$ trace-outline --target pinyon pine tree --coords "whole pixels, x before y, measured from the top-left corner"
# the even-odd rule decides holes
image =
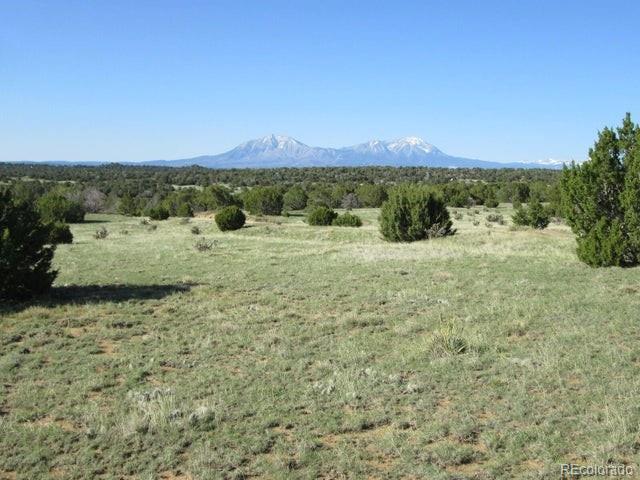
[[[640,260],[640,127],[632,122],[630,114],[627,113],[622,126],[616,129],[605,128],[599,135],[594,147],[589,151],[589,160],[580,165],[574,164],[569,168],[565,168],[561,179],[562,207],[566,218],[577,238],[577,254],[580,259],[591,266],[620,266],[624,267],[636,265]]]

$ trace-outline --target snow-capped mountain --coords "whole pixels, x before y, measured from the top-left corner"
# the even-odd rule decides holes
[[[418,166],[426,166],[438,160],[443,160],[444,154],[434,146],[417,137],[404,137],[390,141],[374,140],[361,144],[336,150],[337,155],[336,164],[349,166],[366,165]]]
[[[374,140],[348,147],[336,148],[311,147],[291,137],[280,135],[270,135],[265,137],[246,142],[225,153],[211,156],[203,156],[181,160],[144,162],[150,165],[180,166],[197,165],[213,168],[262,168],[340,166],[364,166],[368,165],[387,166],[420,166],[454,168],[561,168],[562,163],[501,163],[450,156],[418,137],[410,136],[388,141]]]
[[[395,153],[408,156],[426,154],[442,154],[442,152],[433,145],[430,144],[418,137],[405,137],[390,142],[386,142],[387,149]]]
[[[284,136],[271,135],[259,139],[246,142],[233,149],[229,154],[236,157],[250,155],[262,155],[266,154],[270,155],[274,154],[280,156],[285,156],[294,158],[306,156],[312,154],[314,149],[290,137]]]
[[[526,163],[503,163],[451,156],[418,137],[412,136],[400,138],[391,141],[375,140],[347,147],[337,148],[311,147],[289,136],[279,135],[269,135],[264,137],[248,141],[224,153],[176,160],[162,160],[138,162],[120,162],[124,164],[179,167],[195,165],[211,168],[259,168],[304,167],[374,166],[415,167],[468,168],[537,168],[560,169],[565,162],[552,159]],[[105,162],[77,162],[51,161],[37,163],[84,165],[97,165]]]

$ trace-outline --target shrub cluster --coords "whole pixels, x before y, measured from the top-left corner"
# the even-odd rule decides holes
[[[218,210],[227,206],[238,205],[240,204],[229,189],[223,185],[217,185],[210,185],[205,188],[199,193],[195,193],[196,197],[195,201],[200,209],[212,211]]]
[[[125,193],[118,201],[117,209],[118,213],[128,216],[135,216],[139,215],[141,210],[139,206],[139,202],[128,193]]]
[[[255,215],[259,214],[266,215],[280,215],[283,207],[283,196],[281,190],[276,187],[256,187],[244,193],[243,198],[244,206],[248,212]]]
[[[57,222],[66,223],[80,223],[84,221],[85,213],[84,207],[78,202],[71,201],[62,195],[54,192],[50,192],[42,196],[37,202],[37,207],[43,222],[48,223],[53,223]]]
[[[170,214],[169,210],[165,207],[161,205],[157,205],[159,206],[152,207],[146,210],[146,214],[149,218],[153,220],[160,221],[165,220],[169,218]]]
[[[219,211],[215,216],[215,221],[218,227],[222,231],[238,230],[244,226],[246,218],[241,209],[236,206],[228,206]]]
[[[356,215],[347,212],[341,215],[339,215],[334,219],[332,223],[334,226],[349,227],[358,227],[362,226],[362,221],[360,217]]]
[[[505,224],[503,215],[494,213],[491,213],[487,215],[486,219],[488,222],[497,223],[501,225]]]
[[[7,192],[0,192],[0,301],[22,299],[44,292],[49,289],[57,274],[51,267],[55,246],[51,241],[51,226],[42,223],[40,215],[28,202],[14,202],[11,194]]]
[[[499,202],[495,195],[491,192],[484,201],[484,205],[489,208],[496,208],[499,206]]]
[[[512,219],[514,224],[520,226],[528,226],[537,229],[544,229],[550,224],[550,213],[548,209],[544,207],[540,201],[536,199],[532,199],[526,207],[521,205],[516,208]]]
[[[283,199],[283,207],[286,211],[297,210],[303,210],[307,205],[307,194],[303,188],[297,185],[294,185],[284,194]]]
[[[50,231],[49,240],[51,244],[71,244],[73,241],[73,235],[68,224],[59,222],[54,223],[50,224]]]
[[[176,216],[186,218],[193,217],[193,210],[190,204],[188,203],[181,203],[177,206],[175,214]]]
[[[324,226],[331,225],[334,220],[337,216],[337,213],[333,210],[327,207],[321,206],[315,208],[308,214],[307,219],[307,224],[314,226]]]
[[[369,207],[380,207],[388,197],[386,189],[382,185],[376,184],[363,184],[358,187],[356,191],[357,198],[362,206]]]
[[[388,200],[382,206],[380,217],[380,231],[385,239],[391,241],[407,242],[449,235],[455,233],[447,210],[444,201],[432,191],[424,187],[415,185],[404,185],[391,190]]]

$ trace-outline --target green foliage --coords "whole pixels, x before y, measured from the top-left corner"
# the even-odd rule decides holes
[[[37,206],[43,222],[48,223],[60,222],[65,223],[80,223],[84,221],[85,212],[83,206],[78,202],[71,201],[59,193],[51,192],[42,196],[37,202]]]
[[[307,195],[304,189],[298,185],[294,185],[284,194],[283,199],[283,207],[286,211],[297,210],[302,210],[306,208],[307,202]]]
[[[331,225],[334,220],[337,216],[337,213],[331,209],[323,206],[319,206],[314,208],[307,216],[307,224],[314,226],[324,226]]]
[[[548,225],[550,221],[550,213],[548,209],[544,207],[538,199],[532,199],[527,206],[520,205],[515,211],[512,220],[515,225],[522,226],[529,226],[538,229],[545,229]]]
[[[529,226],[530,221],[529,220],[528,210],[521,205],[519,205],[514,211],[512,218],[514,225],[521,226]]]
[[[542,229],[546,228],[549,224],[550,220],[550,214],[547,208],[545,208],[539,200],[533,198],[528,205],[528,209],[529,225],[537,229]]]
[[[616,130],[607,128],[600,132],[594,146],[589,152],[589,160],[581,165],[574,164],[569,168],[564,169],[560,184],[562,210],[577,239],[577,252],[580,259],[591,266],[631,266],[639,263],[640,255],[640,128],[631,121],[631,116],[627,114],[621,127]]]
[[[199,207],[199,197],[202,193],[193,188],[180,188],[175,191],[171,192],[160,204],[169,211],[170,216],[174,216],[186,218],[193,216],[194,209]]]
[[[438,358],[443,358],[466,353],[470,349],[470,345],[464,335],[463,329],[454,323],[449,322],[433,333],[427,344],[427,349],[431,356]]]
[[[355,192],[359,201],[362,206],[377,208],[381,206],[388,197],[386,190],[383,185],[377,184],[364,184],[359,186]]]
[[[222,231],[238,230],[244,226],[246,218],[241,209],[236,206],[228,206],[219,211],[215,216],[215,221],[218,227]]]
[[[484,205],[489,208],[496,208],[499,206],[499,202],[493,190],[491,190],[489,194],[485,199],[484,201]]]
[[[540,235],[528,230],[513,235],[502,229],[487,236],[482,210],[480,227],[473,227],[467,211],[456,235],[434,244],[393,245],[380,240],[374,209],[357,211],[367,227],[352,229],[306,227],[297,215],[266,232],[266,223],[241,235],[219,233],[213,221],[165,222],[151,235],[135,219],[112,215],[88,216],[98,222],[71,226],[79,242],[71,248],[57,247],[54,262],[61,271],[48,298],[2,310],[1,356],[3,433],[0,437],[4,471],[19,478],[96,478],[100,471],[149,479],[167,475],[213,478],[217,473],[272,478],[336,476],[336,460],[342,477],[510,479],[531,477],[531,464],[523,461],[523,444],[533,438],[536,444],[525,448],[543,479],[557,472],[557,458],[578,456],[617,437],[605,453],[612,458],[636,457],[639,415],[636,383],[619,380],[635,377],[638,348],[634,313],[640,299],[637,269],[593,270],[578,261],[565,235]],[[201,254],[193,248],[199,237],[188,232],[192,225],[200,225],[209,241],[217,238],[221,245]],[[265,461],[265,453],[284,435],[297,440],[301,433],[299,449],[277,448],[275,462]],[[610,410],[603,427],[583,431],[603,404]],[[371,466],[372,448],[394,461],[390,469]],[[559,384],[588,391],[589,395],[549,395]],[[100,243],[89,236],[102,224],[115,234]],[[268,372],[287,372],[286,386],[278,379]],[[566,354],[567,344],[578,340],[581,346]],[[351,411],[354,415],[336,415],[334,406]],[[472,449],[471,456],[457,454],[459,446]],[[566,438],[552,434],[561,424]],[[401,461],[418,455],[426,461]],[[394,442],[400,434],[413,440]],[[531,425],[524,436],[520,425]],[[480,423],[471,413],[482,412]]]
[[[487,215],[486,219],[488,222],[497,223],[501,225],[505,224],[503,215],[495,213],[491,213]]]
[[[358,227],[362,226],[362,221],[360,217],[356,215],[348,212],[337,216],[332,222],[333,226],[352,227]]]
[[[432,191],[424,187],[415,185],[405,185],[392,190],[387,201],[383,204],[380,216],[380,231],[385,239],[391,241],[408,242],[430,238],[451,235],[456,231],[451,228],[452,223],[443,200]]]
[[[199,196],[197,201],[199,205],[203,210],[216,211],[227,206],[238,205],[238,201],[233,195],[231,191],[226,187],[222,185],[210,185],[203,189]]]
[[[245,208],[250,214],[275,215],[280,215],[283,207],[283,196],[280,189],[276,187],[256,187],[245,192],[243,199]]]
[[[333,185],[340,183],[347,185],[359,184],[384,186],[415,182],[423,182],[431,184],[445,184],[455,181],[478,183],[489,183],[496,185],[501,201],[508,202],[512,200],[503,197],[501,193],[503,186],[519,182],[529,184],[533,182],[552,184],[560,177],[560,171],[549,169],[502,169],[407,167],[400,168],[383,166],[282,168],[254,169],[210,169],[194,166],[177,168],[171,167],[108,164],[95,166],[58,166],[43,164],[24,164],[0,163],[0,177],[15,179],[27,177],[31,179],[44,179],[53,182],[72,182],[96,188],[108,196],[113,193],[120,198],[126,191],[135,198],[147,191],[160,194],[163,198],[174,190],[174,186],[201,186],[206,190],[212,184],[234,187],[249,187],[261,185],[326,184]],[[29,195],[38,197],[48,189],[46,184],[30,181],[15,180],[16,184],[31,191]],[[356,191],[361,201],[365,201],[361,195],[362,191],[359,187]]]
[[[117,209],[120,214],[127,216],[140,216],[141,210],[139,204],[129,193],[126,193],[120,198]]]
[[[145,213],[150,219],[159,221],[169,219],[170,214],[167,208],[161,205],[160,205],[147,209]]]
[[[330,186],[324,185],[316,185],[310,190],[308,194],[307,207],[309,209],[322,206],[329,208],[333,208],[333,200],[332,195],[333,191]]]
[[[603,218],[598,221],[593,229],[591,230],[578,242],[577,251],[578,258],[587,264],[594,267],[599,267],[618,266],[622,267],[630,265],[633,260],[633,257],[629,250],[628,240],[625,234],[624,226],[618,218],[610,222]]]
[[[25,202],[14,202],[10,192],[0,192],[0,301],[22,299],[47,291],[58,273],[50,268],[55,246],[51,244],[50,236],[51,232],[51,227],[42,223],[39,213],[29,204]]]
[[[188,203],[182,203],[178,205],[175,215],[177,215],[175,216],[186,218],[193,217],[193,211],[191,205]]]
[[[333,208],[337,208],[341,207],[343,200],[347,194],[352,193],[346,185],[340,183],[335,185],[334,185],[331,191],[330,200],[330,204],[329,206]]]
[[[54,222],[56,223],[50,224],[50,229],[49,242],[52,244],[71,244],[73,241],[73,235],[68,224],[59,222]]]

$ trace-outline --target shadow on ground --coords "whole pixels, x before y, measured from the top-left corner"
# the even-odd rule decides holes
[[[27,301],[0,304],[0,313],[17,312],[33,306],[46,307],[54,307],[69,304],[89,304],[111,302],[121,302],[135,300],[161,299],[170,295],[187,292],[198,284],[180,283],[181,284],[151,285],[117,284],[107,285],[69,285],[52,287],[47,294],[39,296]]]

